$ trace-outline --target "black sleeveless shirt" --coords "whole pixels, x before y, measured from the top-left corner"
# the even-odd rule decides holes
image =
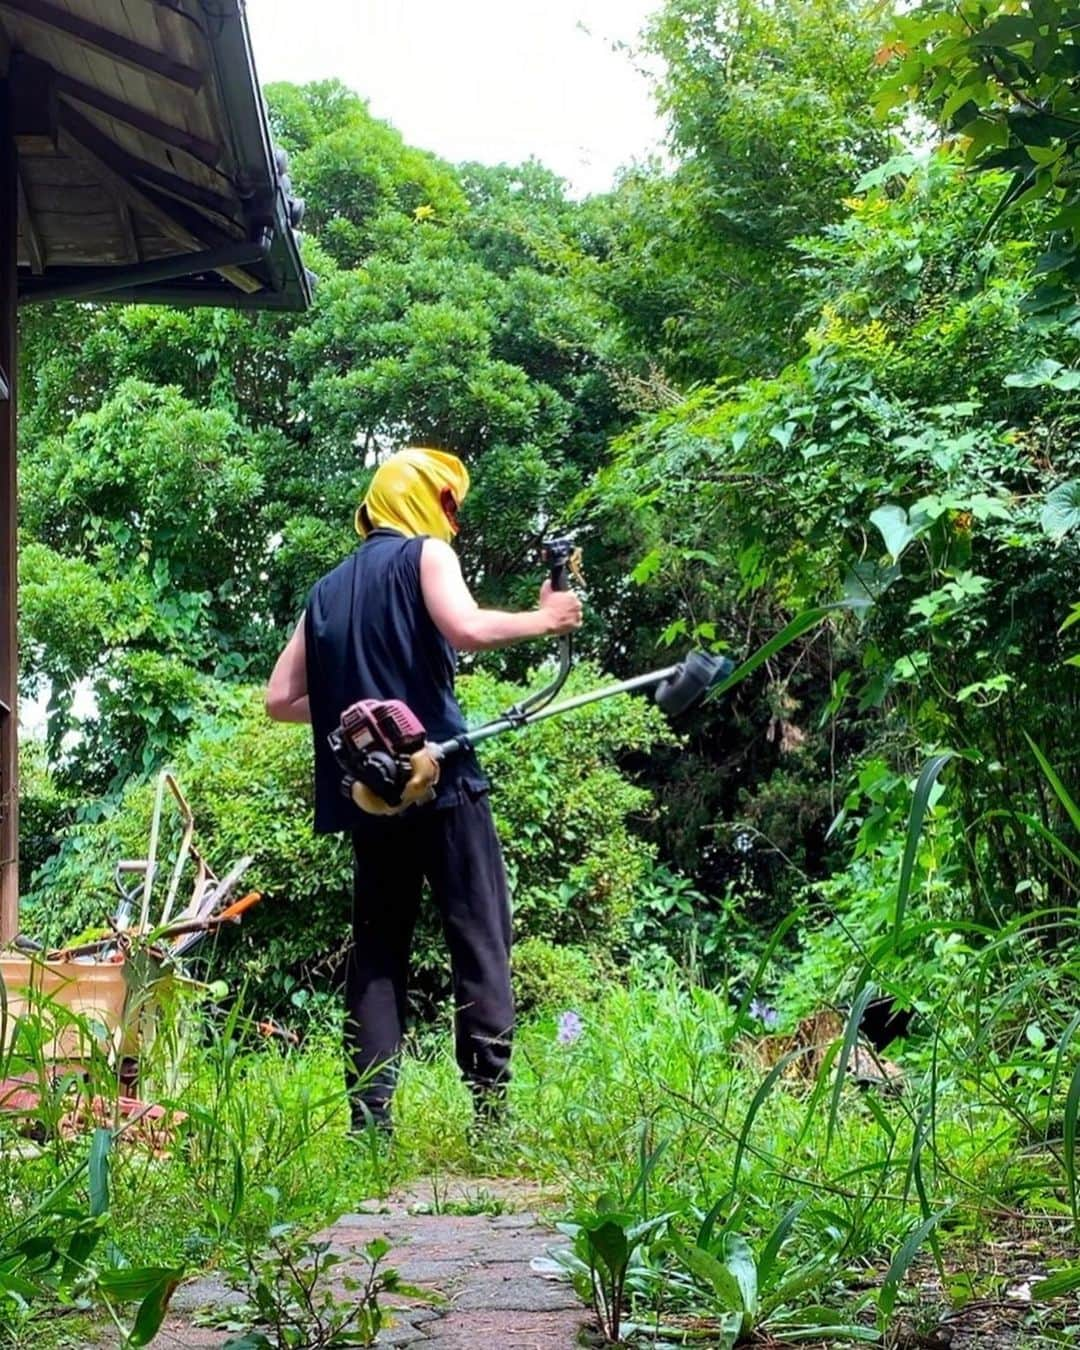
[[[391,529],[375,529],[355,552],[313,587],[305,614],[307,682],[315,751],[315,832],[347,831],[370,819],[340,792],[342,774],[326,742],[345,708],[361,699],[402,699],[424,724],[429,740],[442,741],[458,734],[466,728],[453,688],[457,653],[432,622],[423,600],[419,573],[423,537],[409,538]],[[412,810],[440,809],[458,804],[465,794],[478,795],[489,786],[471,749],[451,756],[443,764],[435,802]]]

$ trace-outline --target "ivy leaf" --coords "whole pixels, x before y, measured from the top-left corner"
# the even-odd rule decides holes
[[[1043,358],[1025,370],[1012,373],[1005,377],[1004,383],[1007,387],[1022,388],[1050,387],[1064,391],[1072,391],[1080,386],[1080,371],[1065,369],[1061,363],[1051,358]]]
[[[1070,480],[1059,485],[1048,494],[1040,517],[1040,521],[1043,531],[1052,538],[1060,538],[1080,524],[1080,480]]]
[[[641,585],[647,584],[660,569],[662,562],[662,551],[658,548],[653,548],[640,560],[631,573],[631,578],[636,584]]]
[[[787,449],[797,428],[795,423],[791,421],[771,427],[769,433],[770,437],[777,441],[783,449]]]
[[[871,523],[875,525],[882,535],[886,550],[894,560],[898,560],[915,537],[915,532],[909,524],[907,510],[892,503],[876,509],[870,516]]]

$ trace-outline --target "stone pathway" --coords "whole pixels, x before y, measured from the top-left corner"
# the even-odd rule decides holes
[[[459,1180],[421,1186],[342,1217],[320,1235],[348,1258],[335,1269],[335,1277],[363,1274],[367,1267],[359,1252],[373,1237],[385,1237],[393,1247],[385,1263],[395,1268],[406,1282],[437,1292],[441,1299],[428,1302],[383,1295],[383,1307],[392,1311],[392,1325],[379,1334],[379,1346],[413,1346],[420,1350],[572,1350],[592,1320],[568,1284],[541,1277],[530,1269],[531,1260],[559,1240],[559,1235],[539,1223],[531,1209],[542,1197],[535,1189],[502,1180]],[[154,1344],[170,1350],[219,1350],[231,1333],[193,1326],[193,1314],[208,1305],[221,1309],[238,1300],[220,1282],[208,1277],[188,1284],[175,1294],[170,1316]],[[492,1213],[463,1213],[480,1207]]]

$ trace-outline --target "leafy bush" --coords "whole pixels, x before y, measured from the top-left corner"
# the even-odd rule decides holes
[[[619,939],[632,908],[638,884],[651,868],[652,850],[632,833],[628,822],[652,810],[651,793],[631,782],[618,766],[620,755],[674,741],[662,715],[644,699],[622,697],[606,700],[562,718],[554,718],[528,730],[522,737],[503,737],[482,748],[483,763],[495,786],[492,799],[512,888],[517,932],[521,935],[539,934],[554,942],[604,946]],[[477,673],[462,681],[463,704],[470,721],[484,720],[520,697],[520,689]],[[582,666],[566,684],[567,695],[598,685],[597,671]]]
[[[22,875],[27,878],[52,855],[59,845],[59,832],[73,820],[76,802],[50,772],[46,759],[44,745],[39,741],[26,739],[19,746],[19,862]]]
[[[176,771],[196,817],[199,846],[219,873],[245,853],[256,859],[245,880],[266,896],[238,930],[220,935],[212,958],[215,974],[252,983],[261,1000],[301,1005],[311,997],[303,984],[324,989],[336,979],[347,940],[352,854],[343,840],[313,834],[310,732],[306,727],[272,724],[264,714],[259,690],[226,695],[218,714],[204,717],[174,758]],[[638,886],[652,866],[652,850],[632,834],[631,821],[651,807],[650,793],[634,785],[617,767],[620,754],[672,738],[659,712],[642,700],[620,697],[485,746],[484,761],[494,784],[493,805],[514,893],[516,935],[605,950],[620,938]],[[145,856],[154,792],[153,782],[132,779],[114,809],[70,828],[61,850],[35,877],[24,911],[29,923],[53,943],[102,920],[115,906],[111,874],[117,859]],[[470,721],[478,721],[519,698],[521,690],[474,673],[459,682]],[[426,995],[444,993],[446,958],[430,914],[418,933],[415,962]],[[597,681],[597,672],[582,668],[568,686],[578,690]]]
[[[640,976],[661,981],[670,977],[672,962],[706,987],[715,987],[739,974],[754,962],[761,944],[760,934],[749,922],[744,912],[751,885],[744,874],[741,886],[730,885],[722,896],[710,896],[695,889],[690,879],[659,863],[641,883],[629,925],[628,948]]]
[[[513,984],[518,1013],[572,1009],[595,998],[602,987],[602,979],[596,959],[582,947],[558,946],[541,937],[530,936],[515,945],[513,952]]]

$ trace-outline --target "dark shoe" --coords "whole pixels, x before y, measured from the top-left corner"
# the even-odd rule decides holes
[[[379,1134],[390,1140],[393,1133],[393,1123],[388,1101],[370,1103],[358,1100],[351,1103],[350,1110],[350,1135],[357,1138],[372,1137]]]

